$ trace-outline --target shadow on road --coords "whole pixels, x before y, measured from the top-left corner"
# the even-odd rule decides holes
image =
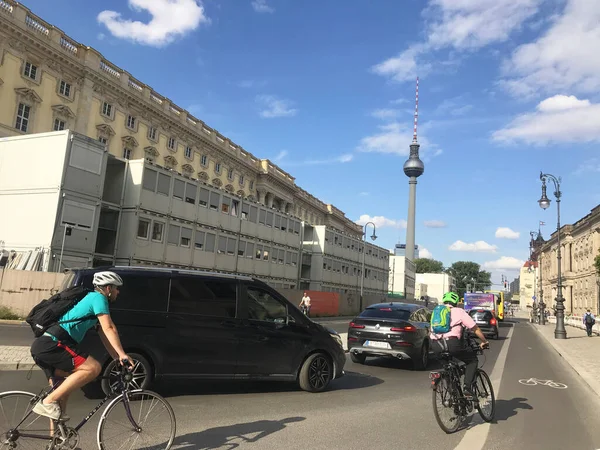
[[[518,410],[531,410],[534,408],[529,404],[525,402],[529,399],[521,397],[517,397],[509,400],[496,399],[496,409],[494,422],[504,421],[518,414]]]
[[[279,420],[264,420],[227,426],[213,428],[195,433],[190,433],[176,438],[174,444],[179,449],[192,449],[196,450],[225,449],[230,450],[236,448],[242,443],[248,443],[255,442],[267,436],[284,429],[289,424],[304,421],[306,417],[291,417]]]

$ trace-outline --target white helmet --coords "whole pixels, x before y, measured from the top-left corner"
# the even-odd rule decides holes
[[[93,286],[104,286],[108,285],[121,286],[123,285],[123,281],[121,277],[117,274],[113,272],[109,271],[101,271],[103,272],[98,272],[94,274],[93,281]]]

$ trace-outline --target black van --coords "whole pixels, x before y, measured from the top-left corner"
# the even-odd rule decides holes
[[[117,266],[89,269],[72,269],[67,271],[62,289],[79,284],[92,289],[93,273],[102,270],[110,270],[119,274],[124,282],[116,302],[110,306],[112,319],[117,326],[125,350],[135,362],[134,381],[139,387],[146,388],[156,379],[262,379],[288,381],[297,381],[304,391],[319,392],[325,390],[331,381],[344,375],[345,354],[341,338],[338,333],[306,318],[295,306],[267,284],[251,277],[208,272],[146,267]],[[96,344],[87,349],[103,366],[102,376],[109,376],[115,365],[106,351]],[[103,391],[109,392],[111,380],[101,380]]]

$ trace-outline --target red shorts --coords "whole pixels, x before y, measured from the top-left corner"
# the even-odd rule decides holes
[[[48,378],[53,377],[56,369],[69,373],[81,366],[86,360],[88,356],[85,352],[81,351],[74,346],[68,346],[61,342],[53,340],[51,337],[44,335],[34,341],[31,348],[31,354],[37,365],[44,370]]]

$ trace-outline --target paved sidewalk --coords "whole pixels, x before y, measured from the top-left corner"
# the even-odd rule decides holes
[[[34,370],[40,370],[35,364],[30,354],[30,346],[4,346],[0,345],[0,370],[30,370],[33,365]]]
[[[600,397],[600,357],[600,337],[595,334],[589,338],[585,330],[571,326],[566,326],[567,335],[567,339],[554,339],[555,323],[548,323],[542,327],[542,325],[532,324],[548,342],[573,368],[596,393]]]

